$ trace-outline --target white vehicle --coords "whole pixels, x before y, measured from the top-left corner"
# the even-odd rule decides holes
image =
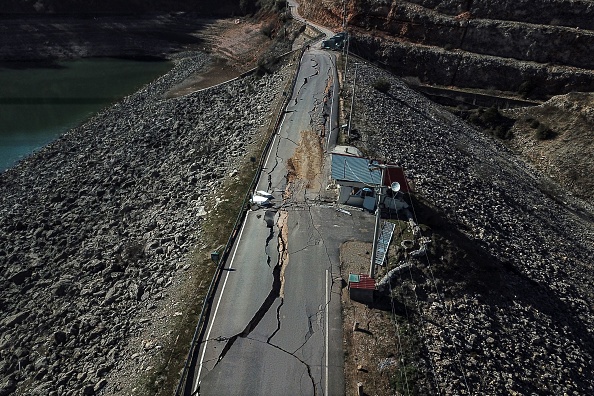
[[[264,197],[271,199],[274,199],[274,196],[271,194],[267,192],[262,190],[259,190],[255,192],[256,195]]]
[[[250,200],[250,205],[252,210],[256,210],[263,207],[265,208],[274,205],[271,201],[275,197],[273,195],[265,191],[258,190],[252,194],[252,198]]]

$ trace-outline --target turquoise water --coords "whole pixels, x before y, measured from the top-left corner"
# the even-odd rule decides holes
[[[102,108],[136,91],[145,84],[170,70],[173,65],[169,62],[150,62],[115,59],[86,59],[59,63],[54,67],[40,67],[34,64],[19,64],[19,68],[8,68],[0,65],[0,172],[14,165],[17,161],[50,142],[66,131],[80,124]]]

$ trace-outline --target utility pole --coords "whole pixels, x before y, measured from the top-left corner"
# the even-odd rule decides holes
[[[370,278],[375,278],[375,264],[377,253],[377,244],[379,237],[379,228],[381,217],[381,211],[380,206],[381,202],[381,198],[383,187],[383,183],[385,168],[384,166],[377,164],[375,169],[380,168],[381,170],[381,177],[379,186],[375,188],[376,192],[376,212],[374,232],[373,243],[371,258],[370,268],[369,273]],[[371,163],[370,165],[370,171],[372,168]]]
[[[345,60],[344,77],[344,81],[346,84],[346,77],[348,60],[348,56],[350,39],[350,35],[347,30],[346,4],[346,0],[343,0],[343,19],[342,28],[344,33],[345,31],[346,35],[346,44],[343,43],[343,56],[345,56]]]
[[[344,72],[345,80],[346,82],[346,76],[348,60],[349,49],[350,39],[350,35],[347,31],[346,44],[347,45],[343,47],[346,48],[345,53],[346,56],[345,61],[345,68]]]
[[[368,165],[370,171],[381,169],[381,177],[379,186],[376,187],[376,214],[374,232],[373,243],[369,275],[371,278],[375,278],[375,264],[377,253],[377,247],[379,238],[380,230],[379,228],[381,216],[381,210],[380,206],[381,202],[381,197],[383,193],[385,172],[385,169],[390,168],[397,168],[399,165],[380,164],[376,162],[370,162],[369,167]],[[396,188],[400,189],[398,183],[393,183],[391,187],[393,191],[397,191]],[[399,187],[395,187],[396,184]]]
[[[346,0],[343,0],[343,19],[342,28],[344,32],[346,28]]]
[[[355,63],[355,73],[353,83],[352,95],[350,107],[348,124],[347,135],[348,141],[350,144],[350,139],[351,127],[352,119],[353,107],[355,94],[356,78],[357,80],[358,63]]]

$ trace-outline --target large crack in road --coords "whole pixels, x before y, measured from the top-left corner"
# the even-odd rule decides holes
[[[272,271],[273,280],[270,292],[245,328],[239,333],[233,336],[229,337],[218,358],[214,368],[221,362],[232,347],[238,338],[248,338],[250,334],[258,325],[277,300],[281,300],[276,312],[277,324],[277,328],[266,341],[267,344],[293,357],[305,366],[313,388],[314,395],[317,395],[317,391],[316,382],[313,376],[310,365],[295,355],[296,351],[292,352],[284,349],[270,342],[274,336],[280,329],[281,323],[280,316],[280,312],[284,302],[284,293],[285,273],[289,258],[287,242],[288,241],[287,220],[288,214],[285,210],[278,213],[278,219],[276,223],[278,230],[278,259]],[[267,211],[268,216],[267,225],[270,225],[270,213],[274,211]],[[268,236],[266,244],[266,250],[272,237]],[[271,260],[271,256],[267,253],[269,264]],[[274,227],[271,227],[271,236],[274,232]]]
[[[272,284],[270,290],[260,306],[242,331],[230,337],[216,340],[225,344],[217,359],[213,369],[222,361],[239,338],[245,338],[268,345],[292,357],[305,367],[314,395],[324,393],[321,376],[316,380],[312,371],[315,366],[323,367],[326,354],[322,353],[320,363],[308,362],[303,356],[303,349],[317,331],[321,330],[324,336],[326,331],[323,323],[328,311],[328,305],[332,299],[331,293],[314,307],[307,308],[307,329],[303,335],[302,343],[292,351],[283,348],[273,342],[276,335],[281,331],[283,307],[285,303],[284,289],[285,285],[285,273],[287,269],[290,254],[297,254],[311,246],[323,245],[328,265],[327,272],[331,275],[333,264],[321,231],[315,225],[311,207],[314,202],[319,203],[324,186],[322,178],[324,162],[323,140],[329,116],[329,98],[332,93],[333,78],[330,74],[324,81],[324,89],[314,94],[312,108],[308,111],[310,131],[303,131],[301,141],[297,142],[286,136],[278,135],[279,141],[274,152],[274,165],[266,171],[269,178],[268,190],[272,189],[272,173],[284,162],[279,150],[281,140],[289,141],[296,146],[296,153],[300,151],[300,159],[303,163],[301,171],[291,175],[291,160],[286,164],[288,172],[285,178],[286,182],[280,207],[264,211],[264,220],[270,231],[265,242],[265,251],[268,266],[272,271]],[[309,213],[306,227],[309,237],[304,246],[292,252],[288,251],[288,208],[297,209],[301,207]],[[249,336],[276,304],[276,327],[265,341]],[[295,105],[301,91],[309,81],[320,74],[320,64],[311,58],[314,73],[304,78],[303,83],[296,94]],[[277,232],[278,248],[278,257],[275,264],[270,249],[270,244]],[[307,198],[308,189],[314,193],[314,201]],[[335,285],[335,279],[330,276],[331,285]],[[313,149],[312,140],[316,141],[315,150]]]

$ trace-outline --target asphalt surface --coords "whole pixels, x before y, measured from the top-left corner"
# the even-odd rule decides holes
[[[192,383],[188,393],[206,395],[344,395],[344,385],[340,296],[342,285],[339,266],[339,248],[341,243],[349,239],[372,240],[372,217],[359,211],[344,214],[325,201],[329,170],[329,154],[336,140],[337,80],[334,54],[311,47],[302,57],[295,88],[269,152],[256,190],[266,190],[274,196],[274,208],[251,210],[247,215],[221,277],[207,324],[191,373]],[[313,131],[324,151],[324,159],[314,182],[299,190],[295,188],[289,174],[288,160],[293,157],[304,131]]]

